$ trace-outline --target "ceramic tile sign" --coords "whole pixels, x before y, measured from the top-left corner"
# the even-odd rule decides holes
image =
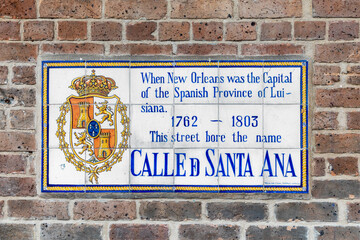
[[[198,192],[221,193],[259,192],[308,193],[308,132],[307,61],[300,60],[288,61],[211,61],[43,61],[42,66],[42,122],[42,191],[47,192]]]

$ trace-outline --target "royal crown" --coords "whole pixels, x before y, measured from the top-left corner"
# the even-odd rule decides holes
[[[92,74],[90,75],[85,75],[81,77],[75,78],[72,82],[71,86],[68,87],[75,90],[76,90],[80,97],[81,96],[82,96],[90,94],[98,94],[104,96],[108,96],[109,92],[112,90],[117,88],[117,87],[114,80],[110,78],[99,75],[100,76],[95,75],[95,70],[92,70]]]

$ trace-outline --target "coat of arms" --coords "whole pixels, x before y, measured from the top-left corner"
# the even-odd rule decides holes
[[[77,171],[86,172],[89,177],[89,181],[94,184],[98,184],[99,174],[105,171],[110,171],[113,165],[121,161],[123,154],[128,146],[128,139],[130,135],[129,128],[129,119],[126,114],[127,108],[116,95],[108,96],[110,92],[117,87],[113,79],[102,76],[95,75],[95,70],[92,70],[92,74],[75,78],[69,87],[77,92],[79,96],[72,95],[68,97],[66,102],[60,107],[60,115],[57,120],[58,128],[56,134],[59,139],[59,147],[65,155],[66,161],[74,165]],[[70,121],[68,124],[65,117],[70,112]],[[70,137],[65,137],[68,133]],[[69,143],[65,141],[69,138]]]

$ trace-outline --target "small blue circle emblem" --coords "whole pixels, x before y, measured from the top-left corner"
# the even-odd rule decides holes
[[[88,125],[87,130],[90,137],[94,138],[98,137],[98,136],[100,132],[100,126],[99,122],[94,119],[92,120],[88,123]]]

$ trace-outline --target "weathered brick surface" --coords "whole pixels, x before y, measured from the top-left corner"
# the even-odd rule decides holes
[[[356,66],[348,66],[347,71],[347,82],[350,84],[356,85],[360,85],[360,66],[358,65],[354,65]]]
[[[220,19],[231,18],[233,14],[233,1],[229,0],[191,0],[187,1],[179,0],[172,0],[171,7],[171,18],[178,19],[201,19],[218,18]]]
[[[141,224],[114,224],[110,226],[110,240],[125,239],[139,239],[158,240],[162,240],[169,239],[169,230],[167,225],[163,224],[153,224],[149,225]]]
[[[7,118],[4,110],[0,110],[0,129],[5,129],[5,128],[7,124],[6,125],[6,120]]]
[[[187,22],[162,22],[160,23],[159,24],[159,40],[162,41],[183,41],[191,39],[189,33],[190,29],[190,24]]]
[[[296,45],[292,44],[288,43],[290,44],[243,44],[241,50],[243,55],[290,55],[303,54],[304,52],[304,47],[301,45]]]
[[[180,55],[236,55],[237,53],[237,45],[229,44],[224,44],[220,43],[215,45],[213,44],[179,44],[177,50],[177,54]]]
[[[201,202],[189,202],[185,201],[177,202],[172,202],[168,201],[164,202],[156,201],[150,202],[141,202],[140,208],[139,212],[142,219],[153,220],[168,220],[181,221],[191,219],[199,219],[201,215]]]
[[[355,221],[360,221],[360,202],[351,202],[347,204],[348,212],[348,221],[352,222]]]
[[[110,48],[110,54],[119,55],[172,55],[172,46],[169,44],[162,45],[152,44],[121,44],[117,45],[111,45]]]
[[[167,0],[137,0],[136,2],[132,0],[124,0],[120,1],[116,0],[105,0],[105,16],[108,18],[132,19],[138,19],[142,18],[149,19],[162,19],[166,15],[167,7]]]
[[[0,88],[1,93],[0,98],[0,106],[3,107],[12,107],[19,106],[30,107],[35,106],[36,102],[36,93],[35,89],[21,88],[22,89],[12,88]]]
[[[300,40],[320,40],[325,38],[326,28],[326,22],[322,21],[296,21],[294,24],[294,33],[295,39]]]
[[[315,151],[321,153],[359,153],[360,151],[360,134],[350,133],[346,133],[348,134],[316,134],[315,137]]]
[[[0,196],[35,196],[36,194],[36,183],[34,178],[26,177],[22,178],[14,177],[0,177],[0,185],[2,186],[0,189]]]
[[[342,199],[351,198],[358,198],[360,195],[360,182],[356,180],[327,180],[321,181],[315,180],[314,179],[311,193],[314,198],[338,198]]]
[[[1,21],[0,24],[0,40],[20,40],[20,23],[17,21]]]
[[[315,113],[314,114],[313,129],[316,130],[333,129],[337,129],[338,127],[338,119],[337,121],[338,113],[336,112],[317,112]]]
[[[352,40],[359,37],[359,23],[354,21],[340,21],[336,22],[331,22],[329,26],[329,40]]]
[[[117,22],[103,21],[105,22],[93,22],[91,25],[91,39],[95,41],[117,41],[122,39],[122,24]]]
[[[4,205],[4,201],[0,201],[0,219],[3,218],[3,211]]]
[[[323,227],[315,227],[316,234],[318,235],[317,239],[320,240],[336,239],[337,240],[348,240],[355,239],[353,240],[359,239],[360,233],[360,227],[339,227],[325,226]]]
[[[358,158],[354,157],[335,157],[337,158],[332,158],[328,159],[329,165],[329,169],[331,174],[334,175],[359,175],[358,166]]]
[[[223,23],[219,22],[200,22],[196,23],[193,23],[193,36],[194,40],[198,40],[215,41],[221,41],[223,38]]]
[[[36,145],[35,134],[33,133],[12,132],[0,132],[0,151],[35,151],[36,149]]]
[[[325,159],[323,158],[315,158],[311,160],[312,170],[312,176],[324,176],[325,174]]]
[[[154,22],[137,22],[135,23],[131,23],[126,26],[126,36],[127,40],[141,41],[142,40],[155,40],[156,38],[157,37],[153,35],[157,28],[157,24]]]
[[[0,66],[0,85],[7,84],[8,76],[8,67],[4,66]]]
[[[292,27],[290,22],[266,22],[261,25],[261,33],[260,40],[265,41],[284,40],[291,40],[291,32]]]
[[[49,40],[53,40],[54,36],[54,22],[50,21],[29,21],[24,23],[24,40],[27,41],[34,41]]]
[[[40,18],[76,18],[80,19],[87,18],[101,18],[101,0],[89,0],[85,1],[81,0],[64,0],[60,1],[56,0],[41,0],[39,6]]]
[[[27,162],[26,164],[26,159],[24,155],[6,154],[0,154],[0,173],[6,174],[19,173],[25,173]]]
[[[332,85],[335,83],[340,81],[340,71],[341,71],[339,66],[328,66],[316,65],[314,66],[314,70],[313,83],[316,85]]]
[[[268,210],[265,204],[251,203],[241,203],[243,202],[231,203],[218,202],[216,203],[208,203],[207,206],[208,217],[212,220],[218,219],[225,220],[232,220],[239,221],[237,220],[256,221],[261,221],[266,220],[268,215]]]
[[[41,230],[40,235],[40,240],[57,240],[61,239],[66,240],[78,240],[82,239],[93,240],[97,240],[102,239],[101,229],[103,228],[99,225],[87,224],[80,223],[72,224],[49,223],[42,223],[40,226]]]
[[[350,129],[354,129],[359,130],[360,128],[360,112],[348,112],[347,115],[347,128]]]
[[[36,1],[34,0],[25,0],[21,1],[7,0],[3,0],[0,4],[0,18],[12,18],[23,19],[36,18]]]
[[[13,67],[13,77],[12,82],[17,85],[23,84],[28,85],[35,85],[36,83],[35,70],[35,66],[15,66],[17,67]]]
[[[53,201],[35,200],[8,200],[8,214],[10,217],[22,219],[22,218],[29,219],[38,219],[40,220],[49,219],[66,220],[70,219],[68,212],[68,203],[66,202]]]
[[[0,61],[10,61],[25,62],[29,62],[29,61],[33,62],[37,59],[38,51],[38,46],[36,45],[31,44],[13,43],[0,43],[1,54],[0,55]]]
[[[127,201],[113,201],[102,202],[98,201],[84,201],[80,202],[78,201],[74,203],[74,219],[81,220],[108,220],[131,219],[136,219],[136,206],[135,202]]]
[[[316,17],[326,17],[324,18],[333,17],[360,17],[360,2],[356,0],[314,0],[312,1],[313,11],[313,16]]]
[[[260,240],[275,239],[279,239],[280,235],[282,240],[301,240],[308,239],[307,236],[307,231],[306,227],[283,227],[259,226],[250,226],[246,231],[246,239],[249,240]]]
[[[320,202],[312,203],[302,203],[298,202],[294,203],[283,203],[275,205],[275,211],[276,217],[278,221],[286,222],[291,221],[315,221],[334,222],[338,220],[338,209],[337,204],[329,202],[319,203]]]
[[[17,224],[1,223],[0,226],[0,239],[9,240],[33,240],[34,238],[34,232],[35,224]]]
[[[360,43],[329,43],[327,44],[322,44],[316,45],[315,50],[315,61],[320,62],[359,62],[360,60]]]
[[[42,50],[44,53],[61,54],[61,53],[66,54],[102,54],[104,51],[104,46],[100,44],[90,43],[78,43],[80,44],[74,43],[62,43],[58,44],[45,44],[42,46]]]
[[[293,17],[302,17],[302,4],[301,0],[265,0],[261,1],[253,0],[239,0],[239,18],[270,18]]]
[[[188,225],[181,225],[179,228],[179,239],[217,239],[230,240],[239,239],[240,226],[230,225],[212,225],[194,224]]]
[[[318,89],[316,92],[316,102],[317,106],[322,107],[339,107],[356,108],[360,106],[360,89],[358,88],[336,88],[334,89]]]
[[[61,40],[72,40],[70,41],[79,40],[83,40],[87,39],[87,22],[83,21],[59,21],[58,24],[58,39]]]
[[[230,23],[226,23],[226,33],[225,33],[227,42],[228,41],[235,41],[256,40],[257,38],[256,26],[256,22],[228,22]]]

